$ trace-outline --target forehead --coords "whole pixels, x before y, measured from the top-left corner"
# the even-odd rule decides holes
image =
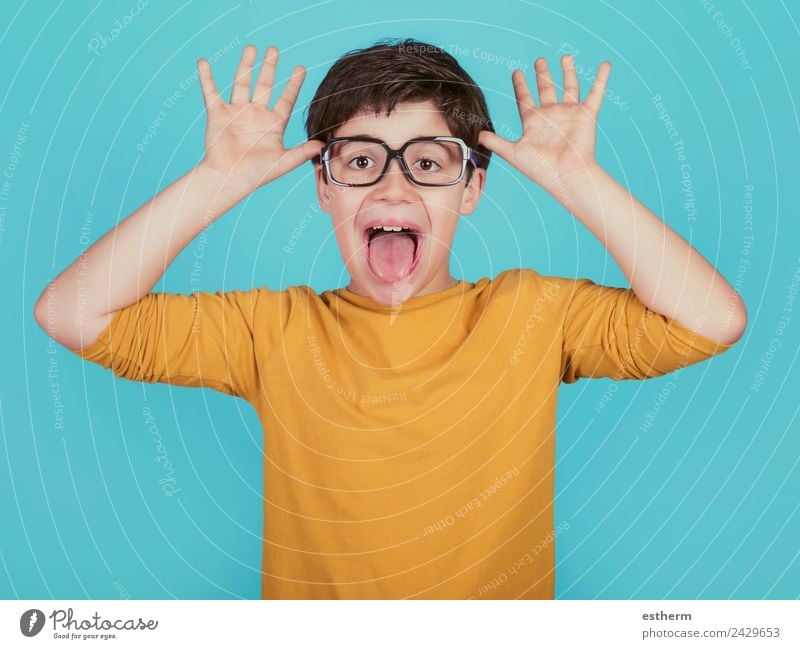
[[[453,135],[441,110],[432,101],[398,103],[390,114],[378,114],[368,111],[361,112],[340,126],[334,133],[335,137],[365,135],[381,139],[391,146],[398,147],[406,141],[415,137]]]

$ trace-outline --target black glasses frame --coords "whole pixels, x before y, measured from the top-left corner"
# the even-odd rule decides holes
[[[384,176],[394,158],[398,158],[402,169],[407,178],[417,185],[435,187],[450,186],[461,182],[464,176],[467,163],[471,163],[477,169],[477,154],[460,138],[448,136],[431,136],[415,138],[402,145],[400,149],[393,149],[380,139],[364,136],[356,137],[340,137],[331,139],[321,151],[321,160],[327,180],[335,185],[345,187],[365,187],[377,184]],[[453,142],[459,144],[462,149],[462,166],[458,178],[446,183],[425,183],[415,179],[404,157],[404,153],[409,146],[416,142],[439,141]],[[387,154],[386,160],[383,168],[375,180],[367,183],[343,183],[334,179],[330,170],[330,155],[332,146],[341,141],[354,141],[374,143],[382,146]]]

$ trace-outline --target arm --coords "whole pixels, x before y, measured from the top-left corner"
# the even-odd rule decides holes
[[[244,197],[224,177],[202,163],[170,185],[105,234],[80,257],[62,272],[40,296],[35,306],[35,319],[57,341],[73,351],[88,345],[107,327],[116,311],[139,300],[147,294],[181,250],[208,225]]]
[[[716,342],[730,344],[738,340],[746,328],[747,312],[741,297],[702,255],[605,172],[595,160],[596,122],[610,70],[610,62],[600,64],[595,83],[584,102],[580,104],[578,80],[572,57],[566,54],[561,60],[564,73],[564,91],[560,105],[544,58],[538,58],[535,64],[540,105],[536,107],[521,70],[513,72],[514,89],[523,125],[522,139],[513,143],[488,131],[481,132],[480,142],[546,189],[596,236],[616,260],[638,298],[649,308]]]
[[[283,133],[305,75],[304,69],[298,65],[273,109],[268,109],[278,52],[273,46],[267,50],[252,100],[250,96],[251,75],[256,53],[255,47],[247,45],[241,58],[229,103],[223,101],[216,89],[208,62],[202,58],[198,63],[200,81],[207,112],[206,154],[199,164],[135,211],[96,242],[56,278],[42,293],[35,306],[36,321],[56,340],[73,351],[88,346],[108,327],[115,313],[145,297],[180,251],[206,227],[254,190],[298,166],[320,151],[322,142],[312,140],[287,151],[283,146]]]

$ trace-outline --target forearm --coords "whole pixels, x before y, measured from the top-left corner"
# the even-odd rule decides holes
[[[206,227],[247,195],[247,191],[219,173],[200,164],[167,187],[105,234],[58,276],[42,294],[36,306],[36,318],[56,340],[72,348],[88,344],[107,326],[112,312],[135,302],[149,292],[180,251]]]
[[[569,198],[562,202],[607,248],[629,281],[633,291],[651,310],[675,319],[683,325],[712,340],[723,343],[736,342],[746,325],[746,310],[740,297],[733,288],[702,255],[600,167],[596,164],[564,181],[564,196]]]

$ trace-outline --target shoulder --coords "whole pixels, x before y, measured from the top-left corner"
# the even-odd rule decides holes
[[[267,286],[259,286],[248,292],[243,292],[242,298],[253,302],[255,311],[258,316],[274,318],[277,313],[285,322],[293,313],[307,313],[324,306],[322,295],[309,285],[290,285],[283,289],[271,288]]]
[[[490,280],[484,278],[478,281],[476,287],[483,285],[479,302],[502,314],[504,318],[511,319],[535,317],[545,319],[557,328],[563,317],[563,309],[557,304],[566,291],[566,286],[561,279],[543,275],[531,268],[513,268],[502,271]]]
[[[532,268],[514,268],[502,272],[491,282],[500,298],[504,297],[521,301],[525,307],[537,313],[548,312],[558,321],[562,321],[576,311],[594,311],[619,299],[626,289],[599,284],[588,278],[576,278],[542,274]]]
[[[520,293],[525,295],[526,299],[539,300],[552,304],[560,302],[575,289],[576,281],[588,281],[549,275],[544,275],[531,268],[514,268],[500,272],[491,282],[492,288],[502,294],[509,294]]]

